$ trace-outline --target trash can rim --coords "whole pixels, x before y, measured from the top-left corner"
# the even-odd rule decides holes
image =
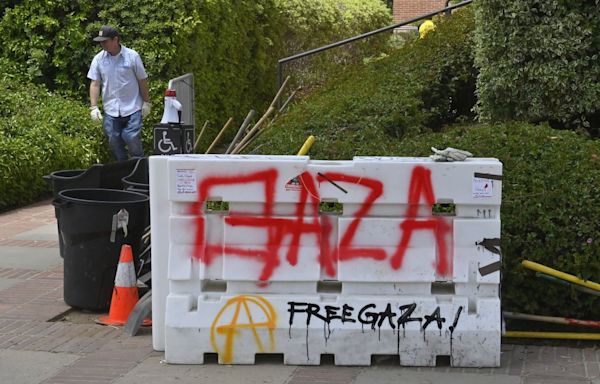
[[[54,171],[47,175],[44,175],[49,177],[52,179],[72,179],[76,178],[80,176],[88,170],[86,169],[66,169],[64,170]],[[61,173],[73,173],[73,175],[72,176],[68,176],[58,175]]]
[[[118,189],[96,188],[75,188],[71,189],[66,189],[59,192],[59,197],[65,201],[78,203],[83,204],[112,204],[135,203],[141,203],[149,201],[149,196],[137,192],[129,191]],[[99,191],[115,193],[122,195],[136,196],[138,199],[128,200],[118,200],[114,201],[108,200],[96,200],[73,197],[68,195],[68,193],[73,191]]]
[[[131,181],[130,178],[134,178],[133,177],[138,171],[138,167],[142,167],[144,165],[140,165],[145,161],[147,167],[148,157],[137,157],[139,158],[135,158],[138,160],[135,165],[133,169],[128,175],[124,176],[121,180],[124,186],[127,187],[131,186],[136,187],[141,187],[145,189],[149,189],[149,183],[142,183],[135,181]]]

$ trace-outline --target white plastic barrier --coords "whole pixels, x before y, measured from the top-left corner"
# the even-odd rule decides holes
[[[153,348],[164,351],[169,363],[203,363],[205,353],[218,353],[220,363],[253,364],[256,353],[281,353],[288,364],[319,364],[321,354],[333,354],[337,365],[370,365],[372,355],[398,354],[401,365],[433,366],[438,356],[449,356],[452,366],[498,366],[500,362],[500,303],[499,299],[501,164],[497,159],[475,159],[454,163],[436,163],[427,158],[356,158],[352,161],[310,161],[308,157],[266,156],[185,155],[150,158],[150,184],[153,254]],[[343,212],[331,213],[319,212],[321,202],[339,202]],[[228,202],[228,211],[212,212],[206,208],[209,201]],[[444,204],[455,211],[445,214],[432,212],[432,204]]]

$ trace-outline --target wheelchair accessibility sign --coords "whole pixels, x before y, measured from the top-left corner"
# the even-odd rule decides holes
[[[194,141],[194,130],[192,129],[186,129],[188,130],[184,130],[184,136],[183,134],[184,140],[184,144],[183,142],[184,149],[184,153],[188,154],[189,153],[193,153]]]
[[[184,154],[191,153],[193,152],[194,140],[194,131],[193,126],[183,125],[161,124],[154,127],[154,153],[161,155]]]

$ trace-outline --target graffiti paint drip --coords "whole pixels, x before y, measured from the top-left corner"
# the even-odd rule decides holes
[[[460,306],[456,313],[453,323],[449,328],[450,332],[450,353],[451,359],[454,359],[453,358],[453,334],[455,330],[459,320],[462,310],[463,312],[463,308],[464,307]],[[453,365],[453,360],[452,360],[451,361],[451,365]]]

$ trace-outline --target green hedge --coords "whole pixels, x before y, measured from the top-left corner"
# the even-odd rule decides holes
[[[589,128],[590,121],[600,128],[600,88],[598,84],[600,77],[600,2],[594,1],[576,0],[572,1],[556,0],[488,0],[476,2],[477,28],[476,32],[477,54],[476,60],[481,73],[478,79],[477,90],[479,98],[478,108],[481,119],[485,121],[518,119],[533,121],[550,120],[567,127],[577,126]]]
[[[236,2],[235,7],[227,0],[214,0],[212,1],[196,1],[197,13],[199,22],[187,44],[180,52],[181,68],[185,68],[185,72],[193,72],[195,76],[196,92],[196,119],[199,126],[206,120],[211,120],[210,128],[205,135],[200,149],[205,150],[227,119],[234,116],[238,125],[251,108],[261,110],[273,95],[275,85],[274,62],[276,58],[269,55],[276,45],[281,26],[278,22],[277,11],[273,0],[247,1]],[[230,129],[231,134],[235,129]]]
[[[388,143],[410,134],[440,129],[444,125],[460,120],[473,118],[471,110],[475,102],[474,91],[477,73],[473,63],[472,34],[474,21],[472,10],[466,8],[453,14],[450,18],[437,20],[437,29],[425,38],[409,43],[383,59],[371,61],[368,65],[348,71],[340,78],[331,81],[314,94],[295,105],[260,137],[249,150],[255,153],[287,153],[290,142],[293,148],[299,148],[310,133],[320,138],[319,156],[329,158],[350,158],[355,155],[379,155],[386,152]]]
[[[503,162],[503,195],[501,211],[502,229],[502,309],[521,312],[595,319],[600,318],[600,298],[547,282],[535,277],[535,273],[524,268],[520,264],[525,258],[583,278],[598,281],[600,274],[600,228],[596,222],[600,214],[600,206],[593,203],[600,192],[600,142],[591,140],[572,132],[552,129],[546,125],[528,125],[521,122],[501,125],[465,126],[452,129],[447,132],[405,139],[385,154],[401,156],[426,156],[430,154],[430,147],[443,148],[450,146],[472,151],[476,157],[497,157]]]
[[[295,0],[261,0],[232,2],[227,0],[158,0],[150,2],[143,0],[97,2],[89,0],[40,2],[32,0],[10,3],[0,21],[0,33],[4,38],[0,48],[0,55],[21,64],[21,71],[26,72],[32,81],[46,85],[50,90],[73,95],[87,101],[87,71],[92,58],[100,48],[90,40],[102,24],[109,23],[118,27],[122,35],[124,44],[140,52],[149,74],[154,113],[148,120],[148,126],[160,121],[164,91],[168,79],[189,72],[195,73],[196,89],[196,114],[199,125],[207,119],[211,121],[211,131],[205,136],[211,139],[230,116],[234,116],[238,124],[250,109],[263,110],[274,95],[276,86],[275,76],[277,59],[293,52],[283,39],[293,35],[297,42],[306,40],[316,44],[328,43],[333,39],[379,27],[389,21],[389,12],[376,0],[361,1],[353,0],[299,2]],[[302,21],[296,18],[299,8],[305,11],[319,9],[324,4],[333,9],[328,18]],[[303,32],[291,32],[302,25],[308,26]],[[151,140],[145,138],[147,147]]]
[[[438,23],[437,31],[391,55],[326,86],[319,94],[313,94],[294,106],[261,136],[250,149],[253,153],[276,154],[295,154],[309,134],[316,135],[316,141],[309,153],[313,159],[349,159],[356,155],[389,156],[429,156],[431,145],[441,149],[450,146],[469,150],[479,157],[498,157],[504,164],[502,216],[502,300],[505,309],[540,314],[569,316],[594,319],[600,316],[600,299],[535,278],[534,273],[521,267],[520,262],[524,259],[536,261],[566,272],[597,281],[600,274],[600,228],[596,223],[600,210],[593,202],[600,191],[600,143],[568,131],[555,130],[547,126],[518,123],[499,125],[461,126],[449,129],[439,128],[439,124],[470,118],[469,112],[476,74],[471,46],[472,19],[468,10],[455,13],[448,23]]]
[[[3,37],[3,42],[0,46],[0,56],[21,64],[20,70],[28,75],[33,82],[46,85],[49,89],[85,95],[86,84],[84,68],[90,63],[94,47],[90,43],[91,31],[85,29],[90,17],[98,12],[91,1],[76,1],[60,0],[49,2],[42,2],[30,0],[23,0],[9,9],[5,9],[0,24],[0,33]]]
[[[86,168],[91,164],[108,160],[107,144],[103,138],[101,126],[92,122],[89,118],[89,109],[82,103],[69,100],[46,91],[43,87],[29,84],[22,77],[10,75],[15,73],[14,67],[2,60],[0,64],[0,87],[4,90],[0,95],[0,169],[0,210],[32,202],[49,191],[41,176],[57,170]]]
[[[110,0],[99,3],[89,0],[44,2],[25,0],[4,2],[0,22],[0,33],[4,38],[0,48],[0,57],[10,59],[14,64],[0,63],[0,83],[5,91],[0,96],[0,132],[3,138],[0,144],[0,209],[31,202],[47,190],[40,176],[61,169],[86,167],[93,163],[110,159],[101,126],[90,121],[87,105],[88,82],[85,76],[92,58],[100,48],[91,41],[101,24],[112,23],[120,29],[124,44],[139,51],[150,75],[151,95],[154,106],[153,113],[145,122],[144,143],[147,154],[151,151],[152,134],[149,128],[161,119],[164,90],[168,79],[190,71],[195,73],[197,121],[212,120],[212,130],[204,136],[209,143],[224,120],[232,115],[240,120],[251,107],[260,110],[274,96],[276,60],[294,49],[282,39],[301,24],[296,18],[300,3],[294,0],[266,0],[231,2],[224,0],[117,1]],[[308,30],[293,34],[298,41],[310,35],[312,42],[321,44],[336,36],[330,30],[340,34],[353,34],[388,23],[389,13],[382,11],[378,1],[341,0],[335,2],[323,1],[305,5],[303,9],[318,8],[321,3],[334,4],[333,19],[305,21]]]
[[[431,154],[430,147],[444,148],[450,146],[471,151],[478,157],[497,157],[503,162],[503,195],[501,211],[502,229],[502,309],[520,312],[594,319],[600,317],[600,298],[584,294],[572,289],[558,286],[535,277],[534,272],[525,269],[519,264],[526,258],[583,278],[598,281],[600,274],[600,228],[597,223],[600,212],[600,206],[593,203],[600,193],[600,142],[588,139],[573,132],[553,129],[545,125],[538,126],[521,123],[500,125],[458,126],[441,132],[421,134],[391,141],[388,136],[365,131],[363,139],[349,144],[346,137],[352,133],[331,127],[320,132],[309,154],[313,159],[347,159],[350,153],[393,156],[427,156]],[[280,142],[270,153],[291,154],[298,150],[297,142],[290,140]],[[306,116],[306,120],[314,120],[315,116]],[[338,141],[331,140],[335,135],[340,137]]]
[[[285,26],[281,40],[283,44],[278,55],[281,58],[322,46],[385,26],[392,24],[393,19],[390,11],[382,1],[344,0],[331,1],[315,0],[277,0],[282,14]],[[343,70],[344,66],[362,63],[363,59],[378,55],[388,50],[389,40],[389,34],[378,35],[349,44],[284,64],[284,75],[292,76],[290,88],[300,85],[305,86],[316,86],[332,75]]]

